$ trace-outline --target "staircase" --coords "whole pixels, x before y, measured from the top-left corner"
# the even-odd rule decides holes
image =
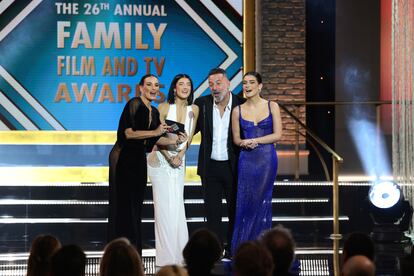
[[[37,235],[47,233],[57,236],[63,244],[75,243],[88,251],[102,250],[106,242],[107,204],[107,183],[50,183],[12,184],[2,183],[0,187],[0,253],[16,253],[29,251],[31,242]],[[291,230],[296,241],[298,248],[330,248],[332,243],[329,237],[332,232],[332,183],[326,182],[307,182],[279,181],[275,183],[273,194],[273,225],[282,224]],[[369,188],[368,183],[340,183],[340,232],[345,234],[356,229],[369,228],[369,219],[365,203],[365,199]],[[202,190],[200,182],[186,182],[184,191],[187,220],[190,234],[195,230],[204,226]],[[153,212],[151,186],[150,182],[147,186],[143,212],[143,239],[145,248],[154,248]],[[226,215],[223,219],[226,228],[227,222]],[[226,204],[224,199],[222,204]]]

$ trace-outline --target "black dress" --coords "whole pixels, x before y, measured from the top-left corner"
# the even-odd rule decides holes
[[[155,130],[160,124],[159,113],[157,109],[151,106],[151,122],[149,119],[150,114],[149,110],[142,101],[141,98],[136,97],[129,100],[125,107],[120,118],[117,134],[117,141],[111,151],[109,158],[109,207],[108,230],[108,242],[119,237],[126,237],[136,246],[140,255],[142,250],[141,231],[141,212],[143,203],[145,188],[147,181],[147,171],[146,152],[151,150],[159,137],[144,139],[126,139],[125,133],[125,129],[130,128],[134,130]]]

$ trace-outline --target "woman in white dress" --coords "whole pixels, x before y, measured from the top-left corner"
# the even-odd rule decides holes
[[[188,140],[184,142],[177,147],[172,146],[155,148],[148,156],[148,174],[152,185],[154,205],[155,231],[156,261],[156,266],[163,266],[173,264],[179,264],[183,263],[182,251],[188,240],[188,233],[184,205],[185,153],[191,143],[198,115],[198,106],[192,105],[193,99],[193,87],[191,78],[185,74],[180,74],[175,76],[171,84],[168,95],[167,102],[159,105],[160,119],[162,121],[169,120],[179,122],[185,125],[185,131],[188,136]],[[176,135],[170,133],[166,135]]]

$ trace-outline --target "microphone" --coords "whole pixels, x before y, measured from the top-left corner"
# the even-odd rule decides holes
[[[204,100],[203,105],[203,132],[201,136],[201,138],[203,145],[203,156],[203,175],[201,179],[202,181],[202,185],[205,185],[206,178],[207,156],[206,158],[207,153],[206,146],[206,142],[203,138],[202,136],[205,135],[206,137],[206,103]],[[204,210],[205,208],[204,217],[204,222],[208,221],[207,220],[206,213],[207,215],[207,208],[205,202],[204,205]],[[203,193],[203,199],[207,198],[206,197],[205,193],[205,189],[202,189]]]
[[[192,131],[192,127],[191,129],[192,123],[193,121],[195,116],[193,111],[191,109],[188,113],[189,119],[189,130],[188,130],[190,133],[191,135]]]
[[[191,109],[191,111],[189,111],[188,115],[190,119],[193,119],[194,117],[194,113]]]

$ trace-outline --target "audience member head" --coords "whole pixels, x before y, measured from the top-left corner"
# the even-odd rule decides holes
[[[273,275],[282,275],[288,272],[294,258],[295,247],[295,243],[290,230],[282,226],[283,225],[279,225],[264,233],[261,239],[261,241],[266,248],[268,249],[272,256],[274,267]]]
[[[50,271],[51,259],[53,255],[61,246],[59,240],[55,237],[51,235],[38,235],[33,241],[31,246],[29,258],[28,259],[27,276],[36,276],[49,275]]]
[[[53,255],[51,265],[51,276],[85,276],[86,255],[80,247],[76,245],[66,245],[62,247]]]
[[[128,239],[124,238],[118,238],[108,243],[104,250],[100,265],[100,276],[143,276],[144,274],[141,259],[137,251],[131,244]]]
[[[188,276],[187,270],[185,268],[175,265],[169,265],[162,267],[156,274],[156,276]]]
[[[270,252],[261,244],[252,240],[251,242],[242,243],[236,251],[233,262],[233,269],[236,276],[248,276],[252,275],[259,276],[271,276],[274,267],[272,258]]]
[[[183,250],[183,255],[187,268],[189,275],[204,275],[209,273],[213,267],[215,262],[219,260],[222,252],[222,248],[218,239],[216,235],[212,232],[206,229],[199,229],[192,234],[189,240]]]
[[[355,255],[351,257],[344,263],[344,265],[342,271],[342,275],[345,276],[375,276],[375,266],[373,262],[367,257],[362,255]]]
[[[187,104],[190,105],[194,102],[193,101],[194,97],[193,84],[192,80],[189,75],[185,74],[177,74],[173,79],[170,86],[168,94],[167,101],[170,104],[174,104],[175,102],[176,97],[180,97],[188,99],[187,100]],[[184,86],[189,91],[185,94],[181,95],[183,93],[179,93],[183,90]]]
[[[375,249],[374,244],[371,238],[367,234],[359,232],[352,232],[349,236],[344,242],[343,253],[343,264],[351,257],[357,255],[362,255],[368,257],[372,261],[374,261],[375,255]]]
[[[412,247],[411,254],[405,256],[398,259],[398,263],[399,269],[400,274],[398,275],[405,276],[410,276],[414,275],[414,247]]]

